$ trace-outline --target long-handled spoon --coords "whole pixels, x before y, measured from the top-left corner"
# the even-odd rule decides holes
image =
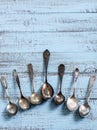
[[[27,98],[23,96],[21,89],[20,83],[17,71],[15,69],[14,72],[14,77],[18,85],[18,87],[20,91],[21,97],[19,100],[19,105],[22,110],[26,110],[30,107],[30,103],[28,99]]]
[[[88,103],[90,99],[90,97],[94,84],[96,80],[96,76],[92,76],[90,79],[89,89],[87,97],[85,103],[79,107],[79,113],[81,117],[85,117],[88,116],[91,110],[91,108],[89,104]]]
[[[7,111],[9,115],[16,115],[16,114],[18,110],[18,109],[17,105],[11,102],[10,97],[8,91],[8,89],[7,82],[4,76],[2,76],[1,79],[2,86],[3,86],[7,95],[7,96],[9,103],[6,108]]]
[[[62,81],[65,69],[65,66],[62,64],[61,63],[58,67],[58,72],[60,80],[60,88],[58,93],[54,98],[55,103],[59,105],[63,103],[65,99],[64,95],[62,93]]]
[[[47,71],[48,65],[50,54],[49,50],[45,50],[43,54],[45,67],[45,82],[43,86],[42,85],[42,89],[41,92],[44,99],[49,99],[53,96],[54,92],[53,87],[48,83],[47,78]]]
[[[28,68],[30,76],[30,80],[31,78],[33,92],[31,96],[30,95],[30,100],[31,104],[35,104],[33,105],[37,104],[41,104],[42,102],[42,96],[35,92],[33,78],[33,68],[32,64],[28,64]]]
[[[80,69],[76,68],[74,74],[74,83],[73,94],[69,99],[68,97],[67,103],[67,107],[70,111],[74,111],[77,110],[78,106],[78,99],[76,97],[75,93],[76,89],[76,85],[79,74],[79,70]]]

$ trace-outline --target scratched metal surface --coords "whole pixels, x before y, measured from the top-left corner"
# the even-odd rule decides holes
[[[49,64],[48,75],[48,79],[54,88],[56,94],[58,91],[58,83],[57,68],[60,63],[64,63],[66,67],[62,90],[67,99],[72,92],[72,85],[73,87],[72,78],[72,73],[75,67],[79,67],[81,73],[78,80],[77,89],[77,97],[79,98],[80,104],[84,102],[86,95],[90,75],[97,74],[97,0],[47,0],[0,0],[0,76],[2,75],[6,76],[8,82],[10,95],[13,101],[17,103],[20,95],[17,87],[14,82],[12,73],[13,69],[17,69],[20,77],[22,89],[24,94],[28,97],[31,95],[31,86],[28,74],[27,65],[28,63],[32,63],[34,67],[35,79],[35,87],[36,91],[39,91],[43,83],[43,62],[42,53],[46,48],[51,51],[51,55]],[[90,114],[87,118],[83,119],[80,118],[77,112],[71,113],[67,111],[65,104],[58,107],[57,108],[51,100],[47,101],[41,105],[33,107],[29,110],[24,112],[19,111],[17,115],[13,117],[8,117],[5,110],[7,103],[6,95],[1,85],[0,86],[0,130],[97,130],[97,81],[92,92],[90,103],[92,110]]]

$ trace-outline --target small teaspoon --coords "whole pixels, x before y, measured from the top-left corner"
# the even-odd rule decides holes
[[[73,111],[77,110],[78,106],[78,99],[76,97],[75,93],[77,80],[79,75],[79,70],[80,69],[76,68],[74,74],[74,83],[73,94],[69,99],[68,97],[67,103],[67,107],[69,111]]]
[[[54,92],[54,90],[52,86],[48,83],[47,78],[47,71],[48,65],[50,54],[49,50],[45,50],[43,54],[44,61],[45,67],[45,82],[43,86],[42,87],[41,91],[43,98],[47,100],[48,99],[49,99],[53,96]]]
[[[30,105],[30,104],[29,100],[25,97],[23,95],[21,89],[20,82],[17,71],[15,69],[14,71],[14,77],[17,83],[18,87],[20,91],[21,97],[19,100],[19,105],[22,110],[26,110],[29,109]]]
[[[8,87],[7,82],[4,76],[2,76],[1,79],[1,83],[4,88],[7,95],[7,96],[9,103],[6,108],[7,111],[9,115],[14,116],[12,115],[16,115],[16,114],[18,110],[18,109],[17,105],[11,102],[10,97],[8,91]]]
[[[58,93],[54,98],[55,103],[59,105],[63,103],[65,101],[65,97],[62,93],[62,81],[65,69],[65,66],[62,64],[61,63],[58,67],[58,72],[60,80],[60,88]]]
[[[30,100],[31,104],[37,105],[42,103],[42,96],[35,92],[33,78],[33,68],[32,64],[28,64],[28,68],[30,76],[30,80],[31,78],[33,92],[31,96],[30,95]]]
[[[79,113],[81,117],[85,117],[88,116],[91,110],[91,108],[88,102],[89,102],[91,93],[95,82],[96,80],[96,76],[91,76],[90,81],[88,94],[85,102],[82,106],[81,104],[79,108]]]

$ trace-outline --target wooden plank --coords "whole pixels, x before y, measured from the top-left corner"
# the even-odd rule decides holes
[[[67,74],[72,73],[72,71],[76,68],[74,67],[79,67],[81,73],[85,74],[86,73],[90,74],[93,73],[97,73],[97,61],[93,59],[96,59],[97,53],[52,53],[51,60],[50,60],[48,72],[52,74],[56,74],[57,67],[60,63],[64,63],[66,66],[66,72]],[[10,73],[10,70],[11,72],[13,68],[17,68],[19,71],[20,73],[23,69],[23,72],[26,72],[27,65],[28,63],[32,63],[35,68],[36,74],[38,74],[40,75],[43,70],[43,60],[42,53],[27,53],[23,52],[25,53],[0,53],[0,71],[2,74],[5,73]]]
[[[97,49],[97,32],[63,32],[57,33],[59,32],[53,33],[50,32],[46,33],[42,33],[24,32],[2,32],[0,36],[0,52],[3,53],[5,52],[9,53],[13,52],[17,53],[22,51],[24,53],[28,52],[32,53],[36,52],[40,52],[42,53],[45,49],[49,49],[51,52],[58,53],[64,52],[66,53],[70,53],[70,52],[75,54],[76,56],[76,53],[89,53],[94,52],[95,56],[96,55]],[[41,56],[42,58],[42,55]]]
[[[0,0],[0,11],[1,15],[3,13],[7,14],[5,13],[26,13],[37,14],[41,13],[39,14],[52,13],[57,13],[57,14],[61,12],[68,12],[66,13],[71,12],[71,13],[74,12],[83,12],[87,13],[92,12],[97,12],[97,1],[95,0],[69,0],[69,3],[68,0],[51,0],[47,1],[43,0],[39,1],[41,0],[32,0],[34,1],[30,0],[29,1],[27,0],[14,0],[16,1],[12,0],[9,1],[5,0]]]
[[[60,14],[37,14],[39,15],[31,14],[6,14],[8,15],[4,14],[0,15],[0,27],[1,35],[4,32],[17,32],[15,31],[23,32],[30,31],[32,34],[32,32],[37,33],[35,32],[40,33],[57,32],[94,32],[96,31],[97,33],[97,14],[95,13],[87,13],[89,14],[81,13],[79,16],[79,13],[62,13]]]

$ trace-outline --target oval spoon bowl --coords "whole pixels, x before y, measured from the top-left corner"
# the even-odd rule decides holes
[[[59,105],[63,103],[65,100],[65,99],[64,95],[60,94],[59,94],[55,96],[54,99],[55,103]]]
[[[52,87],[49,83],[44,83],[43,87],[42,85],[42,90],[41,90],[43,98],[45,99],[49,99],[53,96],[54,92],[53,88]]]
[[[73,97],[75,98],[71,97],[69,99],[68,97],[67,103],[67,107],[69,111],[73,111],[77,110],[78,106],[78,102],[77,98]]]
[[[38,105],[36,104],[41,104],[42,102],[42,96],[41,96],[38,94],[34,92],[30,97],[30,100],[31,104]]]
[[[10,103],[8,104],[6,109],[9,114],[12,115],[16,115],[16,114],[18,110],[18,109],[17,105],[13,103]]]
[[[85,117],[88,116],[91,110],[90,106],[88,104],[84,104],[80,106],[79,109],[79,113],[81,117]]]
[[[26,98],[21,98],[19,101],[19,105],[22,110],[26,110],[29,109],[30,105],[29,100]]]

